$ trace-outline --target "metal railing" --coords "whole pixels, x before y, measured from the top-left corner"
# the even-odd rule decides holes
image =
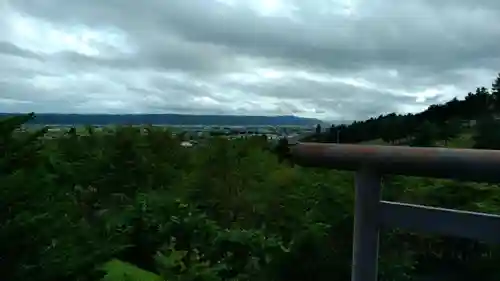
[[[290,146],[292,161],[299,165],[309,167],[322,167],[335,169],[356,171],[355,180],[355,203],[352,272],[351,281],[376,281],[378,277],[379,230],[382,226],[397,227],[415,231],[469,238],[500,245],[500,216],[496,215],[439,208],[385,201],[381,201],[381,175],[388,174],[418,176],[496,183],[500,183],[500,151],[490,150],[407,147],[343,144],[298,143]]]

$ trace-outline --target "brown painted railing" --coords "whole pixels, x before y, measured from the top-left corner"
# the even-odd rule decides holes
[[[351,281],[377,281],[379,237],[379,229],[383,226],[404,228],[410,230],[468,238],[496,244],[500,244],[500,216],[496,215],[438,208],[384,201],[381,200],[381,175],[388,174],[419,176],[496,183],[500,183],[500,151],[490,150],[435,148],[427,148],[341,144],[298,143],[290,146],[293,163],[304,166],[356,171],[354,229],[352,271]]]

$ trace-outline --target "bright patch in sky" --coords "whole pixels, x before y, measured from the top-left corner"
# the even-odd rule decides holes
[[[78,53],[83,55],[96,57],[105,55],[109,55],[113,54],[102,50],[110,49],[114,52],[127,53],[131,53],[134,51],[129,45],[125,34],[116,29],[100,30],[94,30],[84,26],[72,26],[62,27],[52,24],[14,12],[10,12],[4,19],[8,32],[2,35],[18,46],[36,53],[52,54],[65,51]]]
[[[432,98],[439,96],[442,101],[445,101],[450,100],[455,96],[456,92],[461,91],[455,87],[451,85],[446,85],[444,86],[439,86],[434,88],[430,88],[420,92],[416,93],[416,102],[418,103],[422,103],[426,101],[427,99]]]
[[[212,98],[207,96],[202,96],[204,97],[194,97],[193,100],[197,103],[199,103],[205,105],[216,105],[220,104],[219,102]]]
[[[248,1],[250,7],[260,15],[266,17],[276,17],[293,18],[293,14],[298,9],[293,5],[283,0],[254,0],[252,1]]]
[[[264,14],[274,14],[278,12],[282,7],[283,6],[283,2],[279,0],[260,0],[255,2],[259,3],[258,4],[259,10]]]
[[[259,69],[256,71],[259,76],[266,79],[280,79],[286,76],[286,74],[277,70],[269,68],[270,69]]]

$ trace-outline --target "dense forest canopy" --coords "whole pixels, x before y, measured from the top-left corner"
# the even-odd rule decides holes
[[[182,147],[183,135],[174,135],[166,128],[147,126],[142,127],[76,128],[61,131],[57,137],[46,138],[48,129],[18,130],[36,116],[32,115],[3,118],[0,123],[0,272],[2,280],[17,281],[31,280],[40,281],[68,280],[75,281],[175,280],[181,281],[256,280],[314,281],[315,280],[350,280],[353,219],[353,175],[347,172],[299,167],[277,156],[286,153],[286,138],[275,148],[261,137],[232,140],[222,137],[208,138],[191,147]],[[320,128],[311,140],[326,141],[357,142],[380,139],[397,144],[424,146],[436,145],[500,149],[500,127],[495,115],[500,111],[500,75],[490,90],[479,88],[464,99],[431,106],[423,113],[403,115],[390,114],[345,126],[335,126],[324,134]],[[478,277],[486,281],[500,280],[500,249],[475,241],[455,238],[409,233],[398,230],[384,230],[381,239],[380,280],[413,280],[431,277],[441,280],[470,280]],[[383,199],[411,203],[500,214],[500,187],[495,185],[387,175],[384,179]]]

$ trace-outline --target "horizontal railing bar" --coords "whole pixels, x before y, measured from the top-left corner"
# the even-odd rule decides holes
[[[500,244],[500,216],[496,215],[447,209],[417,205],[408,204],[384,201],[380,202],[380,222],[383,226],[398,227],[408,230],[467,238],[494,244]]]
[[[292,161],[301,166],[330,168],[344,170],[358,170],[362,168],[368,168],[376,170],[379,174],[393,174],[442,178],[498,183],[500,182],[500,151],[494,150],[464,149],[434,148],[427,148],[395,146],[344,144],[298,143],[290,146]]]

